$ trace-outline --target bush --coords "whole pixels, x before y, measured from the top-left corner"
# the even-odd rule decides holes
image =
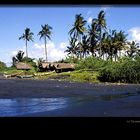
[[[107,62],[101,59],[93,57],[88,57],[79,61],[77,67],[76,68],[77,70],[84,69],[91,69],[97,71],[101,69],[105,66]]]
[[[6,64],[4,62],[0,61],[0,70],[2,70],[6,68]]]
[[[97,72],[92,72],[84,71],[80,72],[82,71],[75,71],[76,72],[72,72],[70,75],[70,80],[82,82],[99,82],[98,78],[97,80],[98,74]]]
[[[99,74],[99,78],[100,80],[106,82],[104,81],[109,82],[117,82],[134,83],[140,83],[140,58],[135,59],[133,60],[129,58],[123,58],[116,62],[109,63],[101,70],[100,70]]]

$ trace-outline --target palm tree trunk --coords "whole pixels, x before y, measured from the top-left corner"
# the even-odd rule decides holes
[[[27,39],[26,41],[26,56],[28,59],[28,55],[27,46]]]
[[[82,57],[82,50],[81,41],[81,37],[79,33],[79,37],[80,49],[80,60]]]
[[[46,37],[44,38],[45,44],[45,51],[46,61],[47,63],[47,52],[46,41]]]
[[[121,49],[119,52],[119,56],[121,59]]]
[[[102,32],[101,28],[100,30],[100,37],[99,50],[99,57],[101,57],[101,50],[102,40],[101,36]]]
[[[105,61],[104,56],[105,55],[103,51],[103,61],[104,59]]]

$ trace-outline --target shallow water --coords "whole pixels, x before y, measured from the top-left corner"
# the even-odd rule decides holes
[[[116,116],[114,117],[121,116],[133,116],[140,116],[140,104],[139,102],[140,98],[139,93],[134,93],[136,94],[130,93],[127,93],[123,94],[118,94],[94,95],[78,96],[68,97],[48,98],[25,98],[5,99],[0,99],[0,117],[22,116],[98,116],[100,117],[105,116]]]
[[[0,99],[0,116],[20,116],[32,113],[37,113],[41,112],[54,110],[66,107],[67,105],[67,100],[64,98],[19,98],[15,99]]]

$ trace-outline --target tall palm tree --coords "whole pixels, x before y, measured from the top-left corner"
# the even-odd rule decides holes
[[[83,14],[77,14],[75,17],[75,21],[72,29],[68,32],[72,38],[72,34],[73,36],[73,37],[78,39],[80,45],[82,39],[83,38],[81,38],[86,29],[84,28],[86,27],[84,27],[87,21],[85,20],[84,19],[81,15]],[[80,48],[80,59],[81,57],[81,46]]]
[[[92,54],[92,56],[96,56],[96,53],[95,53],[97,50],[98,34],[97,29],[97,24],[96,19],[92,19],[92,21],[91,26],[88,26],[89,43],[90,43],[89,49]]]
[[[47,41],[47,37],[50,41],[51,39],[51,37],[50,37],[52,33],[51,29],[52,31],[52,27],[47,24],[43,25],[45,26],[41,25],[42,29],[38,34],[39,36],[40,34],[40,39],[43,38],[44,38],[45,47],[45,51],[46,61],[47,63],[47,49],[46,45]]]
[[[25,34],[24,32],[23,34],[20,38],[19,36],[19,41],[21,39],[25,40],[26,46],[26,57],[28,58],[27,44],[28,41],[33,41],[33,37],[34,33],[31,32],[30,28],[26,28],[25,30]]]
[[[102,30],[105,29],[106,29],[106,23],[105,16],[105,12],[102,10],[101,10],[98,15],[98,17],[99,18],[95,19],[97,24],[97,30],[99,33],[99,41],[100,39],[99,44],[99,56],[101,56],[101,52],[102,42]]]

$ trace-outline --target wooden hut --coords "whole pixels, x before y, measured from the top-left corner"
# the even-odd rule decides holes
[[[57,72],[70,71],[74,70],[75,68],[75,64],[71,63],[55,63],[54,65],[56,69],[54,70]]]

